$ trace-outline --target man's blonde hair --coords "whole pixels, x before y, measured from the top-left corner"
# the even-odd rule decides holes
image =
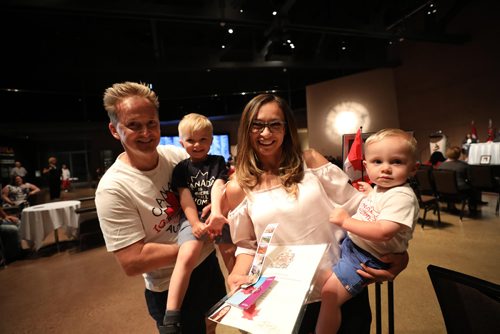
[[[178,125],[178,129],[180,140],[190,135],[194,132],[202,130],[208,130],[210,133],[210,135],[213,135],[213,126],[210,120],[206,116],[199,114],[195,113],[191,113],[184,116]]]
[[[106,89],[104,94],[103,101],[104,107],[108,114],[111,123],[116,126],[118,122],[117,105],[125,99],[131,97],[142,97],[146,99],[155,107],[158,113],[159,105],[159,101],[154,91],[145,83],[127,82],[115,83],[113,86]]]
[[[383,129],[372,135],[365,141],[365,148],[373,143],[379,142],[387,137],[399,137],[406,142],[411,156],[416,162],[417,158],[417,142],[415,138],[409,133],[400,129],[394,128],[387,128]]]

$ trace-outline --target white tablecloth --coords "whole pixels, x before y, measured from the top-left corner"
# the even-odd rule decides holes
[[[481,156],[490,156],[490,165],[500,165],[500,142],[491,142],[487,143],[475,143],[470,145],[468,159],[469,164],[477,165],[481,164]]]
[[[26,240],[34,244],[34,248],[37,250],[41,247],[45,238],[54,231],[59,228],[65,228],[68,237],[75,236],[78,230],[78,224],[79,218],[75,211],[81,205],[80,201],[61,201],[42,204],[26,208],[22,211],[21,218],[20,231],[22,239]]]

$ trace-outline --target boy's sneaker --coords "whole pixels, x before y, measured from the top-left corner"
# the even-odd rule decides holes
[[[167,310],[165,316],[164,315],[163,325],[159,326],[159,333],[162,334],[180,334],[182,333],[181,329],[180,316],[180,311],[175,311]]]
[[[181,328],[180,323],[174,323],[170,324],[165,324],[158,327],[159,331],[159,334],[181,334]]]

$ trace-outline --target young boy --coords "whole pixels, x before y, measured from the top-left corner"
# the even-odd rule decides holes
[[[330,214],[330,222],[349,231],[341,246],[341,258],[333,267],[333,273],[323,287],[321,308],[316,329],[316,334],[329,333],[336,333],[340,327],[341,313],[341,305],[364,289],[366,282],[355,272],[361,268],[360,262],[374,268],[387,269],[387,265],[379,259],[385,254],[403,252],[407,249],[415,224],[418,220],[419,208],[418,201],[412,189],[407,182],[408,178],[416,173],[416,141],[410,134],[398,129],[384,129],[369,137],[365,143],[365,159],[363,163],[371,181],[376,185],[361,202],[356,214],[351,218],[343,208],[337,208]]]
[[[202,115],[192,113],[183,117],[178,126],[180,142],[191,158],[182,161],[174,168],[172,180],[172,187],[178,191],[182,208],[188,221],[181,224],[178,240],[180,247],[170,284],[167,301],[167,309],[164,320],[164,325],[169,329],[168,333],[180,333],[180,311],[183,299],[187,290],[191,273],[195,266],[201,251],[206,234],[215,239],[227,269],[230,273],[234,264],[234,255],[235,247],[231,240],[228,223],[221,211],[221,197],[227,178],[226,162],[222,156],[208,154],[213,140],[213,127],[209,119]],[[204,220],[206,212],[202,213],[203,209],[211,203],[210,216],[205,224]]]

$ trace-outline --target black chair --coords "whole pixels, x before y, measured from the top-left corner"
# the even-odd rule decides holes
[[[494,333],[499,331],[500,327],[500,285],[495,284],[481,279],[447,269],[432,265],[428,265],[427,269],[439,303],[448,334],[465,333]]]
[[[93,246],[102,245],[104,241],[97,214],[95,205],[90,205],[75,210],[76,213],[79,214],[79,224],[78,233],[79,247],[80,251],[84,250]],[[94,201],[94,196],[77,199],[82,202],[90,201]]]
[[[467,202],[469,198],[469,193],[458,188],[456,176],[456,172],[451,170],[441,170],[437,169],[432,171],[433,178],[435,183],[437,196],[440,202],[453,203],[461,202],[460,216],[460,220],[462,220],[464,213],[464,209]]]
[[[436,194],[435,184],[432,176],[432,172],[433,168],[429,166],[421,165],[417,170],[414,178],[417,180],[419,187],[420,190],[422,195],[430,195],[435,196]]]
[[[439,201],[436,193],[434,181],[432,178],[431,169],[418,169],[413,180],[415,181],[412,186],[413,189],[418,199],[420,207],[424,210],[423,218],[421,220],[421,227],[424,228],[427,212],[432,210],[434,214],[438,216],[438,226],[442,225],[441,224],[440,213]]]
[[[490,192],[498,194],[495,212],[497,216],[499,215],[500,199],[500,180],[494,174],[492,166],[474,165],[469,165],[469,181],[471,186],[476,189],[482,192]]]

